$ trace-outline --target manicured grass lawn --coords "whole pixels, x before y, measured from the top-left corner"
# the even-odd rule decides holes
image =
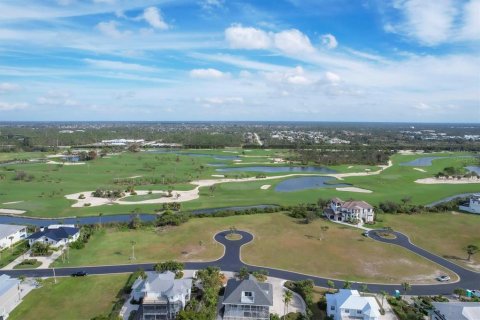
[[[41,261],[35,260],[35,262],[31,263],[23,263],[25,262],[20,263],[13,267],[13,269],[32,269],[37,268],[43,263],[39,262]]]
[[[117,295],[123,287],[129,275],[104,275],[102,276],[90,276],[79,278],[57,278],[57,284],[53,284],[53,279],[47,280],[43,287],[36,289],[27,295],[24,300],[10,315],[9,319],[14,320],[35,320],[39,319],[62,320],[66,319],[75,320],[84,320],[89,319],[100,314],[107,314],[112,307]]]
[[[429,213],[431,214],[409,215],[393,215],[383,214],[381,217],[384,226],[389,226],[409,236],[410,240],[417,245],[441,256],[450,258],[450,260],[458,264],[480,271],[480,252],[472,256],[471,262],[466,261],[467,255],[464,249],[467,245],[472,244],[480,247],[480,215],[457,213]]]
[[[435,274],[447,272],[439,266],[412,253],[396,246],[380,243],[362,236],[360,230],[338,225],[319,219],[308,225],[303,224],[281,213],[221,218],[210,218],[192,219],[186,224],[159,232],[152,229],[148,230],[124,231],[106,230],[93,238],[83,250],[71,250],[69,266],[128,263],[131,252],[131,241],[136,240],[135,250],[136,262],[156,262],[169,259],[210,261],[219,258],[223,252],[223,247],[213,240],[214,233],[224,230],[228,230],[231,226],[252,232],[255,237],[253,243],[245,245],[242,250],[242,258],[246,263],[291,270],[308,274],[358,281],[391,282],[398,283],[403,281],[416,282],[434,282]],[[321,228],[325,224],[330,229],[322,233]],[[57,266],[68,265],[57,262]]]
[[[0,255],[0,268],[1,268],[7,265],[13,261],[22,254],[28,250],[28,246],[27,241],[20,241],[11,248],[8,248],[1,250]]]
[[[124,198],[122,198],[122,201],[127,201],[132,202],[148,200],[154,199],[158,199],[164,197],[165,197],[165,195],[156,193],[156,194],[137,195],[128,196]]]
[[[1,205],[1,208],[27,210],[26,215],[30,216],[53,217],[78,216],[137,212],[152,213],[162,206],[153,204],[133,205],[114,205],[95,207],[72,208],[69,200],[65,199],[64,195],[101,188],[112,189],[126,187],[114,184],[114,180],[118,178],[140,179],[154,177],[163,183],[151,185],[137,185],[137,190],[167,190],[170,185],[174,189],[185,190],[195,188],[188,181],[200,179],[212,179],[212,174],[219,174],[208,163],[222,162],[235,167],[232,160],[216,160],[208,156],[203,157],[169,154],[142,153],[124,153],[107,158],[91,161],[84,165],[68,166],[41,164],[25,164],[0,167],[0,174],[5,177],[0,183],[0,203],[22,201],[15,204]],[[431,167],[421,167],[427,172],[420,172],[411,167],[398,165],[400,163],[436,154],[418,155],[398,155],[391,156],[394,166],[377,175],[344,178],[343,182],[374,191],[370,194],[338,191],[333,188],[314,189],[292,192],[275,192],[275,185],[286,179],[262,180],[251,182],[217,184],[212,196],[208,187],[201,188],[201,195],[199,199],[182,203],[182,208],[189,210],[194,209],[264,204],[295,205],[301,203],[312,203],[317,201],[319,197],[328,198],[336,196],[346,199],[353,198],[367,201],[375,205],[385,200],[398,201],[405,197],[412,197],[412,204],[426,204],[454,194],[479,191],[477,184],[438,185],[425,185],[414,183],[416,179],[431,177],[447,166],[463,166],[472,163],[476,160],[464,158],[435,160]],[[185,150],[185,152],[225,155],[239,155],[244,162],[260,162],[268,165],[268,157],[277,157],[289,153],[285,150],[255,150],[247,151],[236,148],[225,150]],[[378,167],[355,165],[343,165],[331,167],[340,172],[364,172],[366,168],[376,172]],[[14,181],[15,174],[14,170],[21,170],[36,177],[31,181]],[[226,174],[230,177],[254,177],[256,172]],[[265,184],[271,184],[271,188],[263,190],[259,188]],[[465,155],[465,153],[443,154],[436,155]],[[127,202],[136,198],[128,197]],[[177,183],[164,182],[169,180]],[[275,173],[280,176],[285,173]],[[236,153],[222,151],[232,151]]]

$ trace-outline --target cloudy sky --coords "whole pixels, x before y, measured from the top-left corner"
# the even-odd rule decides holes
[[[480,122],[480,0],[265,0],[259,1],[211,0],[0,0],[0,121],[19,120],[264,120]]]

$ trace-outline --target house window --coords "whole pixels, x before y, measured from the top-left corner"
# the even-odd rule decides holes
[[[331,306],[330,310],[331,309],[333,312],[335,310],[335,306]]]
[[[357,314],[361,314],[362,312],[362,310],[357,310]]]
[[[345,309],[344,311],[345,313],[349,313],[349,309]]]
[[[252,295],[252,292],[244,292],[244,296],[247,297],[252,297],[253,293]]]

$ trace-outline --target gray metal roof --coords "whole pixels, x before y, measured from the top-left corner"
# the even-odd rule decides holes
[[[15,278],[11,278],[10,276],[3,274],[1,275],[0,276],[0,298],[13,287],[16,286],[18,286],[20,282],[19,280]]]
[[[26,228],[26,226],[13,225],[5,224],[0,224],[0,239],[6,238],[11,235],[17,232],[22,229]]]
[[[480,319],[480,302],[432,302],[434,309],[438,312],[447,320],[476,320]]]
[[[248,305],[269,306],[273,306],[273,289],[271,283],[261,283],[257,281],[255,277],[251,276],[246,280],[242,280],[230,279],[227,283],[225,290],[224,299],[223,304],[243,304]],[[241,300],[242,292],[254,292],[255,299],[253,303],[243,303]]]
[[[163,273],[151,272],[147,272],[147,277],[141,285],[144,289],[141,291],[150,292],[154,292],[160,295],[158,297],[165,296],[173,296],[181,294],[185,296],[192,285],[192,279],[175,279],[175,275],[172,271],[168,271]]]

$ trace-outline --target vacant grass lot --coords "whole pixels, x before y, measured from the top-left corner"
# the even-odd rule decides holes
[[[223,254],[223,246],[213,241],[213,236],[217,231],[228,230],[231,226],[252,232],[256,239],[242,249],[242,258],[246,263],[284,269],[316,275],[356,281],[387,282],[397,283],[403,281],[427,283],[434,281],[435,274],[447,272],[439,266],[399,247],[376,242],[362,236],[359,230],[341,226],[319,219],[308,225],[302,224],[281,213],[221,218],[211,218],[193,219],[184,225],[159,232],[154,230],[122,231],[107,230],[95,236],[83,250],[71,250],[69,265],[87,265],[129,263],[131,252],[131,241],[136,240],[135,250],[136,262],[155,262],[168,259],[190,260],[215,260]],[[329,226],[328,232],[321,232],[321,226]],[[57,267],[67,264],[56,263]]]
[[[103,275],[101,276],[89,276],[81,278],[57,278],[57,284],[54,284],[52,279],[47,280],[44,286],[29,293],[24,300],[10,315],[9,319],[14,320],[34,320],[38,319],[61,320],[67,319],[72,320],[85,320],[101,314],[108,314],[119,292],[123,287],[129,275]]]
[[[391,227],[409,236],[410,240],[415,244],[434,253],[447,258],[456,263],[470,268],[480,272],[480,253],[473,255],[470,262],[466,261],[467,255],[464,248],[471,243],[480,247],[480,215],[456,213],[441,213],[435,214],[431,214],[411,215],[382,215],[383,225]]]

